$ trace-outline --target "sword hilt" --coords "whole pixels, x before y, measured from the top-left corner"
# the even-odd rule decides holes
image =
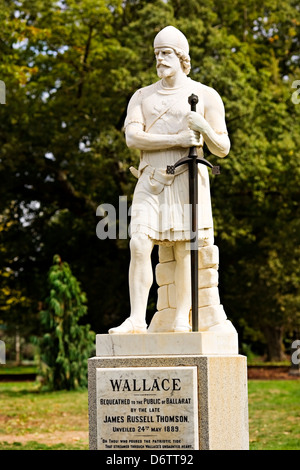
[[[188,101],[191,107],[191,111],[197,112],[196,111],[196,106],[199,100],[197,95],[193,94],[191,94],[188,99]],[[188,157],[191,158],[197,157],[197,150],[195,146],[190,148]]]
[[[196,111],[196,106],[199,100],[197,95],[193,94],[191,94],[188,99],[188,101],[191,106],[191,111]]]
[[[212,174],[216,175],[221,173],[220,172],[220,168],[221,167],[212,165],[209,161],[202,157],[198,157],[197,151],[196,147],[191,147],[187,156],[182,158],[173,165],[168,165],[166,171],[167,174],[175,174],[175,169],[179,166],[186,163],[190,163],[190,158],[195,158],[197,162],[198,163],[203,164],[212,169]],[[191,111],[195,111],[196,113],[196,106],[199,100],[197,95],[193,94],[191,94],[188,99],[188,101],[191,107]]]

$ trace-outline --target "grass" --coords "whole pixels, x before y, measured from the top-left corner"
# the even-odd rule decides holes
[[[248,385],[249,397],[249,415],[250,447],[254,450],[300,450],[300,380],[288,380],[276,381],[271,380],[269,381],[249,381]]]
[[[0,387],[1,404],[0,415],[0,450],[87,450],[88,410],[87,391],[68,392],[64,391],[54,392],[39,392],[35,383],[31,382],[18,382],[5,383],[1,382]],[[300,380],[264,381],[250,381],[248,382],[249,398],[249,414],[250,450],[300,450]]]
[[[1,407],[0,412],[0,449],[67,449],[88,449],[87,435],[88,429],[88,404],[87,391],[74,391],[42,392],[38,391],[38,384],[31,382],[10,382],[0,384]],[[82,435],[87,436],[82,439]]]
[[[88,450],[87,444],[83,446],[79,443],[78,445],[63,444],[65,443],[49,445],[45,444],[35,441],[28,441],[27,443],[23,444],[17,441],[12,443],[8,443],[4,441],[3,443],[0,443],[0,450],[66,450],[64,451],[73,450]]]
[[[11,365],[5,366],[1,365],[0,370],[0,375],[15,375],[32,374],[36,374],[37,372],[37,367],[33,365],[25,365],[17,366]]]

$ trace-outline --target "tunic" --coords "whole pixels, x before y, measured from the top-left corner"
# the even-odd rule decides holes
[[[173,165],[180,159],[190,153],[188,148],[175,147],[167,149],[141,152],[140,161],[138,172],[131,169],[139,179],[134,191],[131,215],[130,233],[132,237],[136,233],[147,235],[158,244],[168,244],[175,241],[191,240],[190,225],[190,217],[188,164],[182,165],[175,170],[175,175],[168,175],[166,171],[167,165]],[[197,112],[204,114],[202,95],[204,85],[187,78],[185,85],[179,88],[164,88],[161,80],[147,87],[138,90],[130,100],[124,126],[134,123],[142,124],[145,132],[156,134],[176,134],[188,128],[187,118],[190,108],[188,97],[193,93],[198,96]],[[206,166],[198,163],[198,237],[203,240],[208,239],[213,240],[213,223],[208,170]],[[203,156],[202,148],[198,148],[198,156]]]

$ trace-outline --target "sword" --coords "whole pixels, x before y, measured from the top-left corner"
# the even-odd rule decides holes
[[[191,224],[190,228],[191,232],[190,248],[191,256],[191,290],[192,312],[192,330],[197,332],[199,328],[198,321],[198,163],[203,164],[211,168],[213,174],[219,174],[220,170],[219,166],[214,166],[206,159],[198,156],[196,147],[191,147],[187,156],[180,159],[173,165],[167,166],[166,170],[167,174],[175,174],[175,169],[183,164],[189,164],[189,199],[191,210]],[[188,99],[192,111],[196,111],[196,106],[198,102],[198,96],[193,94]]]

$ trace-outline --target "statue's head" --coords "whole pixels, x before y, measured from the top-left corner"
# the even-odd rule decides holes
[[[156,36],[154,40],[154,50],[156,55],[159,50],[166,49],[172,49],[180,60],[181,67],[184,73],[188,75],[191,67],[190,62],[189,49],[189,45],[187,40],[184,34],[176,28],[172,26],[167,26],[159,32]]]

